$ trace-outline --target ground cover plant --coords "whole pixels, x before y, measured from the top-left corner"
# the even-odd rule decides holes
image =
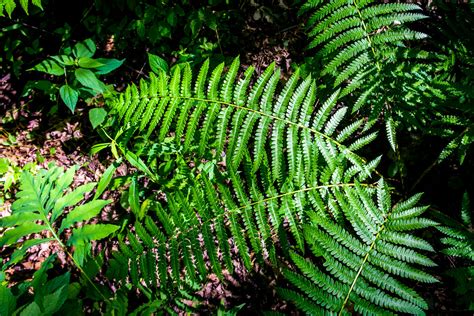
[[[473,77],[472,4],[446,1],[253,1],[237,3],[215,0],[193,3],[185,1],[96,1],[68,4],[58,1],[0,0],[0,36],[5,53],[1,56],[0,197],[0,315],[165,314],[356,314],[381,315],[468,312],[473,310],[473,243],[470,198],[472,193]]]

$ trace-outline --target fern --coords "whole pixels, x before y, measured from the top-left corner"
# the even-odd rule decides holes
[[[418,216],[427,208],[415,206],[421,195],[417,195],[392,207],[389,194],[381,179],[376,190],[364,188],[358,185],[352,188],[344,188],[344,194],[338,194],[339,204],[348,206],[343,208],[344,218],[349,222],[352,229],[346,228],[341,222],[337,222],[315,213],[310,214],[311,221],[304,228],[305,239],[310,247],[314,258],[320,258],[322,264],[317,265],[295,251],[291,251],[291,258],[300,271],[300,274],[285,268],[284,275],[300,292],[288,289],[279,289],[281,296],[293,302],[304,311],[310,314],[334,313],[345,314],[353,310],[361,314],[385,314],[398,313],[421,314],[429,306],[419,295],[402,280],[432,283],[438,281],[419,268],[434,266],[434,262],[419,252],[419,249],[434,251],[428,243],[407,233],[412,230],[436,225],[433,221]]]
[[[474,310],[473,300],[474,294],[474,284],[473,282],[474,268],[473,264],[474,260],[474,237],[472,221],[472,211],[468,194],[464,193],[461,205],[461,221],[457,221],[443,214],[438,214],[444,225],[436,227],[443,235],[441,242],[447,247],[441,251],[446,255],[456,258],[460,261],[456,263],[455,267],[447,271],[447,275],[455,280],[455,286],[454,290],[457,295],[457,299],[456,304],[462,308],[470,311]]]
[[[0,0],[0,16],[4,16],[4,11],[6,11],[10,18],[14,10],[17,6],[17,1],[20,4],[24,11],[28,14],[28,8],[30,3],[41,9],[43,9],[42,7],[41,0]]]
[[[141,133],[151,142],[156,137],[162,142],[170,133],[186,153],[204,157],[212,150],[214,157],[224,157],[227,168],[224,176],[230,179],[231,189],[222,183],[215,184],[203,174],[191,184],[192,188],[188,192],[167,194],[167,205],[154,204],[159,227],[153,227],[150,219],[148,230],[137,231],[137,238],[128,235],[128,240],[138,239],[137,248],[121,251],[128,254],[128,260],[142,253],[141,245],[170,252],[173,270],[171,277],[162,272],[158,279],[164,282],[169,278],[176,282],[183,268],[192,276],[198,271],[201,282],[207,274],[198,240],[201,234],[214,274],[222,276],[221,262],[229,271],[233,271],[230,248],[227,240],[231,235],[246,268],[251,269],[253,259],[261,262],[265,256],[275,263],[275,250],[272,238],[287,220],[290,233],[300,248],[304,244],[299,226],[305,219],[304,209],[315,203],[324,203],[326,188],[351,185],[350,181],[355,175],[365,180],[379,160],[368,164],[353,152],[373,140],[375,133],[342,145],[360,126],[361,122],[348,129],[337,131],[345,112],[345,107],[330,115],[335,104],[336,94],[318,109],[313,108],[316,101],[315,83],[310,77],[300,83],[298,73],[292,76],[279,94],[275,96],[280,74],[272,65],[250,86],[252,67],[246,70],[243,77],[235,84],[239,63],[236,58],[223,78],[223,63],[213,70],[207,83],[208,61],[202,66],[192,92],[191,85],[191,70],[188,65],[175,67],[169,83],[165,72],[159,72],[157,77],[152,74],[149,83],[142,81],[139,89],[132,85],[110,105],[124,126],[130,130]],[[162,237],[156,240],[160,246],[144,242],[151,236],[158,236],[159,229]],[[128,141],[118,141],[127,158],[134,156],[124,147]],[[129,161],[140,169],[144,169],[137,156]],[[154,275],[146,279],[157,282]]]
[[[376,138],[376,133],[354,137],[363,126],[363,120],[344,126],[342,122],[347,108],[335,108],[337,92],[317,108],[315,80],[308,78],[300,80],[298,72],[289,79],[282,89],[278,88],[280,73],[271,65],[258,78],[252,79],[253,68],[249,67],[237,81],[239,63],[237,58],[226,71],[222,63],[209,72],[209,62],[204,63],[194,83],[189,65],[175,65],[170,77],[163,71],[150,75],[150,82],[142,80],[139,88],[133,85],[109,103],[120,127],[113,143],[130,163],[153,181],[159,183],[156,171],[144,162],[147,152],[171,137],[189,158],[195,161],[204,159],[220,162],[225,166],[213,179],[203,172],[193,176],[184,190],[166,192],[165,202],[155,196],[147,197],[140,207],[135,197],[129,201],[135,217],[134,230],[124,235],[107,274],[120,284],[132,286],[150,294],[167,289],[192,288],[203,283],[209,274],[213,273],[222,278],[225,270],[232,274],[235,250],[247,269],[252,269],[255,263],[278,265],[281,254],[304,253],[306,243],[313,238],[303,228],[308,221],[337,226],[340,234],[350,236],[352,228],[372,250],[376,245],[385,253],[373,256],[381,271],[393,274],[392,287],[401,283],[395,278],[408,277],[425,281],[435,281],[432,277],[409,266],[404,261],[431,266],[432,262],[417,252],[394,245],[408,243],[415,248],[431,249],[428,244],[414,236],[396,230],[427,227],[434,223],[428,220],[414,218],[422,209],[412,207],[418,200],[412,199],[409,206],[399,206],[400,219],[390,221],[392,234],[378,239],[378,229],[385,234],[385,216],[390,213],[389,190],[381,184],[378,189],[379,205],[371,201],[375,185],[368,180],[375,175],[379,157],[369,162],[355,153]],[[399,285],[411,299],[399,300],[399,310],[420,311],[426,306],[415,292]],[[144,138],[137,153],[133,153],[133,134]],[[345,246],[343,239],[328,237],[332,245]],[[361,311],[370,309],[361,298]],[[145,216],[140,211],[151,201]],[[133,182],[128,194],[136,195]],[[345,217],[354,228],[342,224]],[[397,256],[397,260],[387,260],[391,256]],[[368,247],[355,243],[355,247]],[[305,304],[315,305],[306,299]],[[361,242],[354,238],[349,241]]]
[[[314,0],[304,4],[300,13],[311,12],[306,25],[310,42],[309,49],[316,48],[316,59],[321,65],[319,74],[327,85],[341,89],[340,97],[348,98],[354,112],[361,110],[368,114],[370,125],[377,121],[382,114],[386,121],[387,140],[394,151],[397,147],[395,127],[400,121],[410,127],[421,128],[432,121],[433,115],[429,108],[419,106],[426,104],[442,104],[452,92],[448,84],[436,75],[436,65],[441,59],[435,54],[407,47],[406,42],[425,38],[426,34],[408,29],[405,24],[427,18],[422,13],[418,5],[405,3],[379,3],[373,0],[353,1],[340,0],[327,2]]]
[[[335,86],[355,77],[354,75],[361,74],[367,75],[374,72],[381,71],[387,56],[399,49],[400,41],[424,38],[425,34],[412,31],[403,27],[404,23],[415,21],[426,18],[420,11],[418,5],[397,3],[389,4],[377,4],[373,1],[350,1],[342,0],[326,3],[316,0],[307,2],[303,8],[302,12],[314,7],[313,12],[307,23],[310,40],[310,48],[321,47],[317,55],[329,61],[323,69],[322,74],[332,74],[336,77]]]
[[[77,266],[81,266],[90,253],[91,246],[90,241],[103,239],[115,231],[119,226],[108,224],[83,225],[77,228],[73,228],[76,223],[81,223],[98,215],[104,206],[110,203],[110,201],[97,199],[81,205],[76,205],[83,200],[84,195],[92,191],[96,184],[90,183],[80,186],[70,193],[64,194],[72,183],[76,168],[72,167],[65,172],[61,167],[51,166],[48,170],[42,169],[35,175],[25,171],[21,176],[20,189],[16,196],[17,200],[12,204],[12,215],[0,218],[0,227],[4,230],[0,239],[0,247],[13,247],[17,248],[12,254],[9,261],[2,266],[3,270],[12,265],[20,262],[31,247],[44,243],[55,242],[69,254],[67,246],[75,247],[74,253],[70,256]],[[66,229],[72,229],[72,234],[66,239],[60,238]],[[51,237],[44,237],[32,239],[27,238],[33,234],[49,235]],[[65,209],[74,206],[66,215]]]

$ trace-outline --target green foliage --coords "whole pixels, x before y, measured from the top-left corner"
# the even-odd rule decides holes
[[[397,313],[420,314],[428,308],[428,304],[406,283],[410,280],[427,283],[439,282],[435,278],[423,271],[423,267],[431,267],[436,265],[432,260],[420,253],[420,250],[435,251],[427,242],[408,232],[437,224],[429,219],[418,217],[427,209],[416,205],[421,195],[416,195],[392,207],[389,195],[381,179],[376,190],[368,189],[358,185],[354,188],[346,188],[343,195],[338,195],[339,203],[348,206],[342,209],[345,219],[350,223],[351,229],[323,215],[314,213],[310,214],[310,222],[304,228],[305,239],[311,249],[311,256],[307,259],[293,250],[290,255],[300,274],[288,269],[284,269],[284,275],[300,292],[288,289],[279,290],[284,298],[294,302],[299,308],[309,314],[339,313],[346,314],[353,310],[359,314],[384,314]]]
[[[374,123],[380,116],[385,117],[387,137],[393,150],[396,151],[396,135],[394,124],[400,121],[412,128],[420,128],[429,123],[433,116],[429,108],[420,106],[428,102],[441,105],[450,93],[449,86],[440,78],[436,77],[434,64],[439,59],[436,55],[422,50],[409,47],[407,41],[424,39],[426,34],[406,28],[406,24],[427,18],[416,4],[398,3],[388,3],[380,4],[376,1],[347,1],[343,0],[326,2],[315,0],[304,4],[300,13],[311,12],[307,24],[309,36],[311,40],[309,48],[318,48],[316,58],[321,65],[320,75],[326,84],[335,88],[342,87],[340,96],[348,98],[354,112],[361,110],[365,113],[369,113],[369,119]],[[370,106],[369,112],[364,108]]]
[[[104,83],[97,76],[108,74],[121,66],[124,60],[101,58],[92,58],[96,51],[96,45],[90,38],[83,42],[77,43],[73,48],[69,48],[65,50],[63,55],[52,56],[36,65],[30,70],[34,70],[42,72],[55,76],[64,76],[64,84],[54,89],[52,93],[58,93],[54,91],[59,90],[59,94],[62,100],[73,113],[79,98],[79,97],[94,96],[104,93],[107,89]],[[93,120],[90,121],[96,126],[100,120],[93,113]]]
[[[93,14],[88,14],[84,21],[86,28],[91,32],[100,36],[111,33],[116,40],[114,44],[121,51],[139,50],[141,52],[146,47],[157,53],[176,56],[180,61],[195,61],[200,62],[204,58],[215,55],[223,43],[233,44],[235,36],[231,30],[237,25],[243,25],[242,17],[238,12],[243,4],[234,3],[222,0],[215,0],[201,1],[198,5],[185,0],[173,1],[167,0],[158,2],[154,1],[120,0],[112,1],[96,0],[92,9]]]
[[[449,139],[437,162],[458,153],[462,165],[474,140],[472,125],[472,39],[460,39],[470,32],[471,11],[456,15],[453,31],[437,44],[417,29],[433,36],[433,28],[418,5],[367,0],[307,1],[300,13],[310,12],[308,32],[316,57],[288,76],[271,64],[260,72],[260,65],[241,67],[238,57],[231,64],[215,63],[225,58],[213,58],[194,68],[205,57],[236,50],[235,32],[254,30],[254,22],[259,20],[255,34],[267,36],[261,17],[242,17],[246,5],[217,0],[197,4],[180,1],[95,0],[94,5],[71,3],[64,24],[51,26],[49,10],[14,22],[6,18],[0,32],[5,55],[0,62],[19,77],[22,67],[42,61],[31,69],[41,72],[42,80],[30,81],[21,95],[36,104],[30,89],[43,90],[54,102],[60,98],[73,113],[80,99],[99,106],[84,112],[103,140],[90,148],[93,155],[109,147],[114,159],[97,184],[89,183],[70,191],[75,169],[50,168],[36,172],[36,165],[21,168],[0,157],[0,174],[4,198],[9,199],[20,184],[11,215],[0,219],[0,246],[6,255],[0,275],[0,314],[32,314],[91,313],[116,315],[202,313],[198,291],[215,276],[223,283],[243,266],[249,272],[274,271],[279,296],[306,314],[424,314],[429,305],[416,290],[439,280],[430,274],[437,255],[418,230],[436,226],[445,236],[440,240],[448,247],[444,251],[458,267],[446,274],[453,276],[460,307],[472,310],[472,225],[466,201],[463,207],[462,224],[441,216],[442,226],[422,215],[428,207],[418,205],[421,193],[392,204],[393,196],[407,196],[406,162],[403,143],[417,142],[413,129]],[[14,269],[38,244],[51,243],[60,252],[61,265],[56,264],[56,254],[47,258],[33,277],[17,275]],[[97,41],[107,54],[126,57],[131,61],[119,80],[146,78],[123,89],[123,82],[114,85],[122,92],[117,94],[100,79],[122,65],[122,59],[95,58]],[[112,206],[115,224],[98,223],[95,219],[111,201],[99,199],[109,189],[120,195]],[[375,157],[381,145],[373,142],[379,132],[386,133],[388,154]],[[252,308],[252,304],[218,307],[217,313],[235,314],[242,308]],[[390,178],[400,171],[401,183],[387,179],[375,168],[389,165]],[[268,22],[266,5],[252,1],[248,5]],[[0,12],[13,13],[15,1],[0,1]],[[47,46],[56,40],[64,45],[59,55]],[[284,43],[294,61],[301,56]],[[72,35],[95,38],[76,43]],[[147,63],[153,72],[146,76],[141,72]],[[105,248],[93,248],[95,240],[102,240]],[[8,146],[17,144],[8,131]],[[435,22],[443,33],[449,27]],[[26,11],[30,1],[20,0]],[[417,156],[412,165],[422,167]],[[62,10],[60,2],[51,12]],[[255,57],[249,53],[244,64]],[[302,75],[306,68],[312,76]]]
[[[30,3],[35,6],[41,9],[43,9],[42,7],[41,0],[0,0],[0,16],[4,16],[4,11],[6,11],[10,18],[14,10],[17,6],[18,1],[24,11],[28,14],[28,8]]]
[[[215,168],[213,178],[203,172],[189,176],[188,187],[165,192],[166,202],[159,202],[157,196],[147,197],[141,206],[137,179],[132,178],[128,196],[130,208],[136,219],[133,232],[125,233],[108,271],[108,276],[123,284],[130,284],[144,293],[174,289],[188,289],[203,283],[210,272],[222,278],[224,269],[230,272],[234,270],[233,251],[228,242],[230,237],[246,269],[252,269],[254,262],[278,265],[280,256],[289,256],[289,246],[292,253],[304,253],[306,243],[315,244],[314,234],[303,231],[304,223],[326,224],[340,234],[329,243],[335,248],[364,249],[371,254],[367,266],[377,266],[371,273],[392,273],[390,288],[405,299],[388,298],[377,305],[388,308],[396,300],[396,311],[421,312],[427,305],[416,293],[400,283],[399,278],[408,278],[428,282],[437,281],[433,277],[408,265],[405,261],[430,266],[435,265],[430,259],[414,251],[395,244],[405,242],[431,249],[425,242],[407,233],[397,232],[431,226],[435,222],[417,217],[426,208],[414,207],[420,196],[413,198],[390,211],[390,192],[381,179],[377,191],[377,205],[372,202],[375,185],[367,181],[380,160],[367,161],[354,153],[375,139],[376,133],[354,137],[364,121],[341,125],[347,108],[334,109],[337,93],[316,108],[316,84],[310,77],[300,81],[297,71],[282,88],[278,88],[280,73],[271,65],[258,78],[252,79],[253,67],[249,67],[237,81],[240,60],[236,59],[225,73],[223,63],[209,71],[209,61],[203,64],[194,83],[190,65],[176,65],[169,76],[162,69],[157,69],[157,75],[150,74],[150,82],[142,80],[139,88],[132,85],[110,103],[111,110],[122,127],[114,141],[126,159],[155,183],[159,183],[156,168],[147,168],[146,158],[153,154],[153,148],[170,139],[182,148],[183,155],[194,161],[214,159],[225,168]],[[353,264],[365,264],[368,258],[362,251],[354,253]],[[345,283],[359,280],[358,276],[351,280],[355,273],[344,270]],[[350,238],[352,229],[363,239]],[[134,135],[140,135],[140,145],[136,148]],[[366,310],[373,308],[364,303],[357,309]],[[139,149],[135,155],[128,146]],[[384,285],[379,282],[375,285],[383,289]],[[381,238],[381,233],[393,235]]]
[[[452,257],[465,259],[467,263],[465,266],[458,266],[447,271],[447,275],[454,279],[455,285],[454,291],[457,295],[457,305],[466,310],[473,311],[474,307],[473,301],[474,295],[474,250],[474,237],[472,219],[472,212],[469,197],[466,192],[463,196],[461,208],[461,223],[455,220],[445,216],[442,217],[446,225],[436,227],[444,236],[440,241],[447,247],[443,251],[444,254]]]
[[[51,166],[48,170],[42,169],[35,176],[25,170],[21,177],[20,191],[16,195],[17,199],[12,206],[12,215],[0,218],[0,227],[4,230],[0,239],[0,247],[14,247],[15,249],[8,262],[3,265],[2,270],[21,261],[30,247],[44,243],[56,242],[64,251],[68,251],[66,246],[74,247],[72,258],[75,264],[81,266],[90,253],[91,247],[91,241],[103,239],[115,231],[119,227],[111,224],[92,224],[74,228],[75,223],[82,223],[98,215],[104,206],[111,202],[99,199],[78,205],[84,198],[84,195],[92,191],[96,183],[89,183],[78,187],[71,192],[64,194],[72,183],[76,168],[72,167],[65,172],[62,168]],[[27,239],[32,234],[42,234],[42,238]],[[71,233],[61,237],[67,229]],[[65,213],[66,209],[74,206],[69,212]]]
[[[76,299],[79,284],[70,282],[70,272],[53,278],[49,278],[47,273],[53,266],[56,255],[52,255],[45,259],[40,268],[34,273],[31,281],[27,281],[15,286],[11,289],[3,285],[0,285],[0,302],[2,302],[0,309],[1,315],[50,315],[67,311],[69,314],[74,313],[81,313],[82,309],[82,303]]]
[[[457,6],[445,3],[437,3],[443,13],[443,18],[436,22],[434,44],[441,59],[436,65],[437,79],[448,83],[453,96],[448,99],[444,108],[437,112],[435,117],[427,132],[447,139],[447,143],[438,157],[438,163],[450,158],[456,158],[461,166],[465,159],[472,147],[474,140],[474,135],[473,131],[474,123],[473,111],[474,107],[474,95],[471,87],[474,83],[474,43],[470,37],[462,35],[474,32],[474,12],[468,8],[466,4]]]
[[[0,158],[0,182],[1,186],[0,197],[0,206],[2,205],[5,199],[10,199],[12,196],[12,192],[17,183],[19,182],[22,172],[25,171],[36,172],[37,167],[36,163],[29,163],[21,168],[13,161],[7,158]]]

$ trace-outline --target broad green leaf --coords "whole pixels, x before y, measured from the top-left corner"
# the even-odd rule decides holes
[[[10,18],[13,11],[16,7],[16,4],[14,0],[7,0],[3,1],[2,5],[0,5],[1,12],[0,12],[3,17],[3,4],[5,7],[5,9]]]
[[[143,161],[136,155],[132,152],[127,150],[124,150],[121,148],[128,162],[141,171],[147,174],[150,178],[154,179],[156,178],[154,175]]]
[[[118,68],[122,65],[125,60],[126,59],[119,60],[115,59],[97,58],[99,59],[95,59],[104,65],[96,69],[96,74],[101,75],[107,74]]]
[[[40,244],[49,242],[54,240],[54,238],[46,238],[42,239],[32,239],[28,240],[21,245],[21,247],[15,250],[10,257],[10,261],[6,262],[3,268],[5,268],[9,266],[14,265],[18,263],[22,260],[26,253],[28,249],[32,247]]]
[[[45,315],[52,315],[59,310],[66,300],[67,298],[67,288],[68,284],[65,284],[54,292],[54,293],[44,296],[43,303],[44,307],[44,311],[43,311]]]
[[[102,66],[104,66],[104,64],[97,60],[89,57],[80,57],[78,61],[78,65],[83,68],[98,68]]]
[[[75,62],[73,58],[67,55],[59,55],[57,56],[51,56],[50,58],[54,59],[57,62],[62,66],[70,66],[74,65]]]
[[[90,152],[91,155],[94,155],[104,149],[110,146],[110,143],[101,143],[97,144],[93,145]]]
[[[104,85],[96,76],[93,72],[87,69],[82,69],[80,68],[75,70],[75,76],[78,81],[84,86],[92,89],[96,91],[101,93],[104,91],[103,87]]]
[[[107,115],[107,111],[103,108],[94,108],[89,111],[89,119],[92,125],[93,129],[94,129],[104,121]]]
[[[32,2],[33,4],[41,9],[43,9],[41,2],[41,0],[32,0]]]
[[[21,311],[20,316],[36,316],[40,315],[40,316],[44,315],[41,311],[40,307],[39,306],[36,302],[32,302],[25,308]]]
[[[94,196],[94,200],[101,196],[108,186],[112,178],[115,171],[120,164],[122,159],[119,159],[107,168],[101,178],[98,184],[96,192]]]
[[[78,100],[79,94],[79,92],[68,85],[63,85],[60,89],[60,94],[61,98],[68,108],[74,113],[75,108]]]
[[[16,307],[16,300],[15,296],[11,293],[10,289],[5,286],[1,285],[0,286],[0,315],[12,315]]]
[[[73,209],[66,217],[62,222],[58,232],[61,233],[65,229],[70,227],[76,222],[88,220],[98,215],[104,206],[112,202],[111,200],[95,200],[79,206]]]
[[[40,268],[33,274],[33,279],[30,284],[33,288],[35,291],[40,289],[43,288],[44,284],[47,280],[48,276],[47,271],[53,267],[53,264],[57,257],[57,255],[56,254],[52,254],[43,261]]]
[[[66,172],[59,177],[56,182],[56,185],[59,190],[63,191],[70,187],[74,179],[75,172],[76,172],[78,168],[77,166],[73,166],[66,170]]]
[[[48,228],[45,226],[29,222],[28,222],[6,231],[0,239],[0,247],[10,245],[16,242],[21,238],[25,236],[29,235],[33,233],[38,233]]]
[[[0,218],[0,227],[11,227],[22,224],[26,222],[32,222],[37,220],[41,220],[43,217],[41,214],[32,212],[27,212],[29,213],[15,213],[9,216],[7,216]]]
[[[29,15],[28,8],[29,0],[19,0],[20,4],[27,15],[28,13]]]
[[[53,75],[60,76],[65,75],[65,71],[63,67],[59,65],[56,61],[50,59],[46,59],[33,67],[29,70],[34,70],[46,73]]]
[[[76,44],[73,49],[73,53],[76,58],[87,57],[91,57],[95,54],[96,48],[95,43],[90,39],[88,39],[83,42],[79,43]]]
[[[166,73],[167,73],[169,69],[168,65],[166,61],[160,57],[156,55],[148,53],[148,57],[150,66],[152,71],[158,74],[160,73],[160,70],[165,72]]]
[[[79,242],[88,242],[94,240],[100,240],[108,236],[116,231],[120,226],[109,224],[90,224],[92,225],[87,225],[74,229],[72,235],[68,241],[68,245],[75,245]]]
[[[0,158],[0,175],[5,173],[9,170],[10,164],[9,160],[6,158]]]
[[[78,187],[73,191],[63,196],[56,201],[53,208],[52,215],[54,218],[58,218],[62,213],[65,208],[76,204],[80,202],[84,198],[84,194],[92,191],[96,184],[97,183],[91,182]]]
[[[132,211],[135,215],[137,218],[141,220],[140,212],[139,195],[138,185],[138,181],[136,176],[135,175],[132,179],[131,184],[129,190],[129,196],[128,194],[129,202]]]

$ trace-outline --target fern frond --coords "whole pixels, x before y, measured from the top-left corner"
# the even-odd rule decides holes
[[[420,253],[417,249],[433,250],[427,242],[407,234],[402,234],[397,231],[398,225],[391,224],[400,220],[395,218],[403,211],[423,208],[414,206],[419,196],[392,207],[388,190],[381,179],[376,190],[357,185],[343,188],[346,194],[337,194],[341,204],[353,207],[341,207],[345,218],[353,228],[353,231],[338,222],[315,213],[310,214],[311,222],[304,227],[305,239],[312,251],[313,258],[322,260],[322,268],[317,267],[302,256],[293,251],[291,257],[303,275],[288,271],[284,273],[285,277],[304,294],[294,291],[283,290],[283,297],[294,302],[300,307],[301,300],[325,308],[329,312],[344,314],[353,308],[362,313],[375,313],[379,314],[396,313],[422,314],[428,307],[426,302],[402,280],[407,279],[430,283],[438,281],[418,267],[436,265],[430,259]],[[410,216],[416,219],[420,212],[410,212]],[[430,225],[436,224],[429,221]]]
[[[0,247],[19,247],[13,253],[9,261],[5,263],[4,268],[21,261],[29,248],[42,243],[57,242],[64,251],[68,251],[65,245],[74,246],[73,256],[76,264],[81,265],[90,253],[90,241],[103,239],[115,231],[119,227],[109,224],[85,225],[84,222],[98,215],[101,211],[111,201],[101,200],[94,200],[80,205],[76,205],[84,199],[84,195],[92,191],[96,184],[90,183],[80,186],[69,192],[68,191],[76,171],[76,166],[64,171],[61,167],[51,166],[49,169],[41,169],[36,176],[26,171],[21,175],[20,190],[16,196],[16,200],[12,205],[12,215],[0,218],[0,228],[4,230],[0,239]],[[37,238],[33,240],[26,240],[32,234],[41,234],[46,235],[46,233],[53,237]],[[66,238],[60,238],[66,229],[72,229],[72,233]],[[75,223],[84,223],[81,228],[74,228]],[[66,214],[65,209],[72,206],[76,206]]]

